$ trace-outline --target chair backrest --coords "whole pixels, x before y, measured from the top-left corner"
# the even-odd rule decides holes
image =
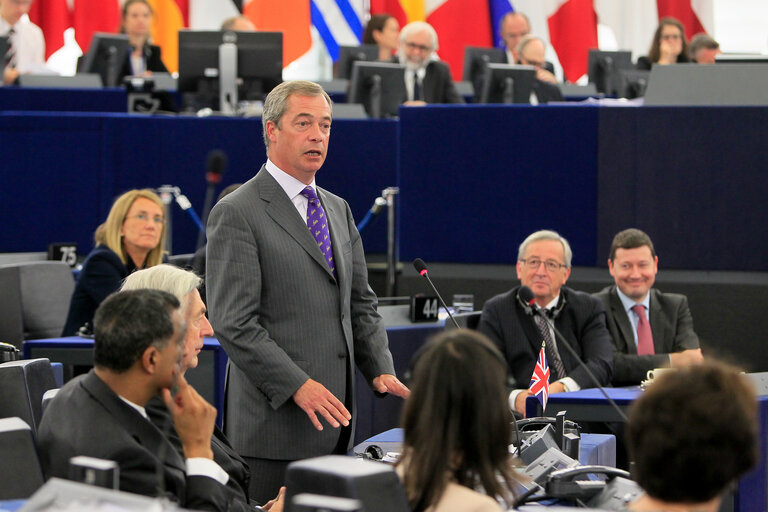
[[[6,362],[0,365],[0,417],[19,417],[29,425],[35,433],[42,415],[42,399],[46,391],[57,387],[50,361],[45,358]]]
[[[31,261],[0,266],[0,337],[0,341],[13,344],[20,348],[24,339],[39,339],[59,336],[65,323],[74,286],[74,280],[70,267],[65,263],[58,261]]]
[[[464,328],[474,330],[476,329],[479,323],[481,317],[482,311],[474,311],[471,312],[455,314],[454,317],[461,328]],[[446,322],[446,326],[453,325],[452,322]]]
[[[45,412],[47,407],[54,398],[60,389],[61,388],[53,388],[55,389],[50,389],[44,392],[42,399],[41,408],[41,417]]]
[[[29,425],[18,417],[0,419],[0,500],[27,499],[39,488],[44,484],[44,478],[32,431]]]

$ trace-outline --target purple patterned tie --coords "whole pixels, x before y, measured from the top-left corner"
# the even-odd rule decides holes
[[[315,192],[310,185],[308,186],[300,193],[308,199],[307,220],[307,225],[311,233],[315,239],[329,266],[334,276],[337,277],[333,256],[332,248],[327,219],[323,208]]]

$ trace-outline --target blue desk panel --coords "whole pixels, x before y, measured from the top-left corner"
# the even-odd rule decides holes
[[[758,396],[759,447],[759,459],[757,467],[739,480],[738,491],[734,493],[733,510],[737,512],[753,512],[759,510],[768,510],[768,396]],[[553,417],[559,411],[567,411],[567,418],[574,421],[616,421],[617,414],[598,389],[585,389],[576,392],[552,394],[548,399],[546,414]],[[642,392],[637,386],[628,388],[606,388],[606,392],[623,410],[628,411],[631,404]],[[533,397],[529,397],[526,402],[526,415],[541,413],[537,400]]]
[[[30,87],[0,87],[0,111],[38,111],[101,112],[127,112],[127,95],[124,88],[86,89],[35,88]]]

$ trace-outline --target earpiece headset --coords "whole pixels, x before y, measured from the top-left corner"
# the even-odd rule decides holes
[[[565,306],[566,304],[566,300],[565,295],[561,293],[560,298],[557,305],[553,308],[545,312],[553,321],[557,318]],[[518,302],[528,316],[534,316],[535,314],[533,306],[528,303],[526,303],[520,295],[519,289],[517,295],[516,293],[516,298]]]

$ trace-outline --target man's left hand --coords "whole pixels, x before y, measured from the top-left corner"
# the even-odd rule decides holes
[[[386,393],[393,394],[400,397],[405,398],[409,397],[410,392],[408,388],[398,380],[396,376],[389,374],[383,374],[373,379],[373,385],[375,390],[381,393]]]
[[[563,383],[558,381],[549,385],[549,393],[552,394],[557,393],[561,393],[566,391],[565,387]]]

